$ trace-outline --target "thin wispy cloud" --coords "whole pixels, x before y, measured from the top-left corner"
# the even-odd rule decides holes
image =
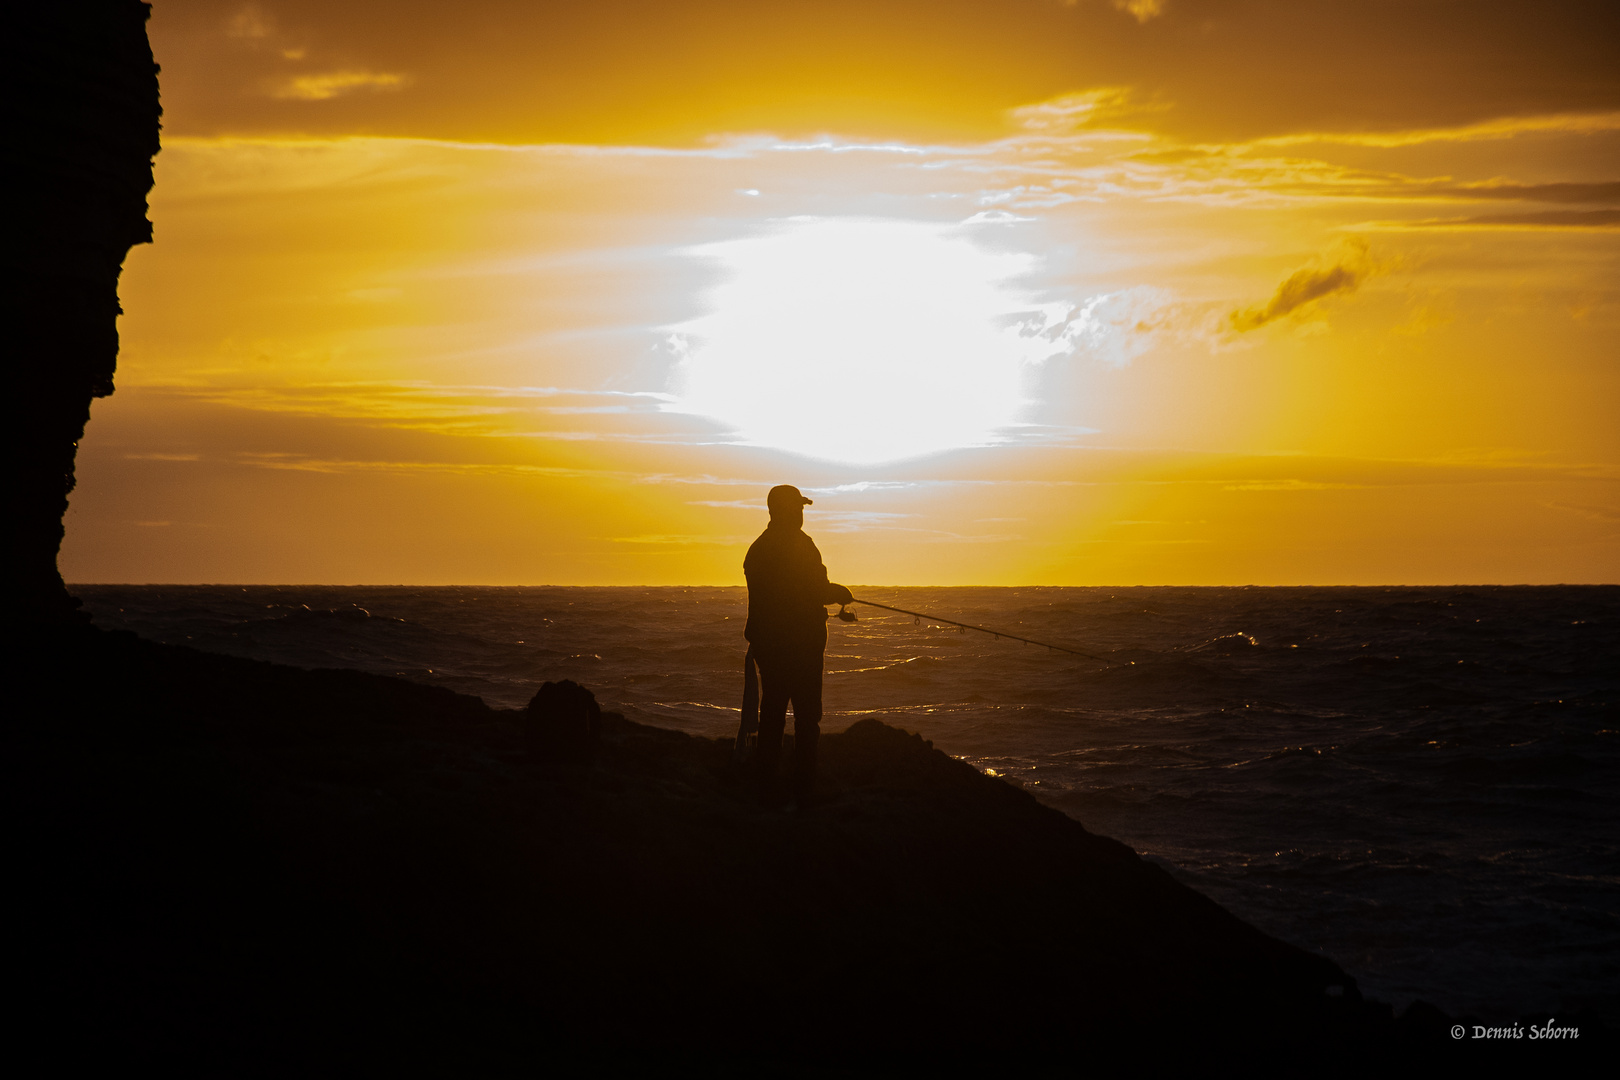
[[[1449,186],[1436,189],[1435,195],[1471,199],[1530,201],[1550,203],[1620,203],[1620,182],[1576,183],[1564,182],[1532,184],[1493,181],[1482,183]]]
[[[408,84],[408,77],[398,73],[358,71],[334,71],[322,73],[293,75],[275,82],[270,91],[272,97],[283,100],[324,101],[361,91],[398,91]]]
[[[1578,211],[1548,211],[1513,214],[1482,215],[1453,219],[1437,219],[1410,224],[1425,227],[1501,227],[1565,229],[1578,228],[1608,228],[1620,226],[1620,208]]]
[[[1040,102],[1018,107],[1010,111],[1010,119],[1024,131],[1041,135],[1063,135],[1109,120],[1116,120],[1130,115],[1162,110],[1163,106],[1142,104],[1129,87],[1116,86],[1098,88],[1067,94]]]
[[[453,385],[400,381],[355,381],[349,382],[246,386],[175,383],[146,385],[146,391],[258,411],[358,421],[389,426],[461,433],[574,438],[613,437],[612,433],[568,430],[536,431],[525,429],[537,417],[622,417],[628,419],[662,417],[669,395],[663,393],[520,386]]]
[[[609,538],[610,542],[620,544],[645,545],[660,547],[731,547],[751,541],[753,536],[724,536],[681,534],[644,534],[642,535]]]
[[[1378,132],[1354,132],[1314,131],[1264,137],[1249,143],[1255,146],[1292,146],[1316,143],[1391,148],[1429,143],[1493,141],[1535,134],[1557,134],[1586,135],[1620,131],[1620,111],[1593,112],[1501,117],[1464,125]]]

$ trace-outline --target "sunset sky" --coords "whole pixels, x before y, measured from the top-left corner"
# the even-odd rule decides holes
[[[165,130],[151,205],[156,239],[125,262],[117,394],[93,406],[60,563],[68,582],[736,584],[770,485],[795,482],[816,500],[806,519],[837,581],[880,584],[1343,584],[1620,581],[1620,16],[1613,4],[1191,0],[798,3],[226,2],[155,0],[149,30],[161,71]]]

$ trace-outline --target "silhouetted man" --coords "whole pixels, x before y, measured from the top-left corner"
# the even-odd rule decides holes
[[[801,806],[807,802],[813,786],[821,710],[822,666],[827,637],[825,605],[851,603],[849,589],[830,582],[815,543],[802,531],[804,506],[813,503],[795,487],[781,484],[768,492],[769,526],[750,548],[743,564],[749,592],[749,611],[745,634],[760,675],[759,732],[753,763],[761,801],[775,801],[777,771],[788,704],[793,706],[795,738],[794,796]]]

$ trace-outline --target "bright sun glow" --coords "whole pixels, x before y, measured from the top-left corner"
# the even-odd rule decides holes
[[[726,277],[709,295],[709,314],[674,328],[673,344],[682,352],[680,410],[719,419],[747,442],[834,461],[870,464],[990,442],[1019,416],[1025,368],[1052,355],[1054,343],[1044,334],[1052,315],[1012,284],[1033,267],[1030,255],[990,253],[971,242],[964,227],[889,220],[796,218],[780,223],[767,235],[703,246],[694,253],[721,261]]]

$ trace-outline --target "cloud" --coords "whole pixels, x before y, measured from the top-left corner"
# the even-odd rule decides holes
[[[1113,367],[1123,367],[1151,346],[1155,334],[1169,328],[1173,307],[1172,295],[1161,289],[1140,286],[1089,298],[1081,307],[1069,324],[1075,341],[1090,354]]]
[[[1234,310],[1228,317],[1229,325],[1239,332],[1248,332],[1290,314],[1304,306],[1334,294],[1354,292],[1375,270],[1375,265],[1370,258],[1365,241],[1353,240],[1346,242],[1344,252],[1325,266],[1320,265],[1299,270],[1280,284],[1272,298],[1263,306]]]
[[[572,415],[635,412],[655,415],[672,397],[661,392],[576,389],[555,387],[435,384],[423,381],[356,381],[282,385],[192,387],[181,385],[163,387],[169,392],[224,404],[272,412],[286,412],[339,418],[409,422],[475,418],[516,414]],[[544,405],[552,399],[585,400],[586,404]]]
[[[912,481],[861,481],[830,486],[809,487],[802,489],[818,494],[863,494],[871,492],[881,492],[912,489],[920,486],[918,482]]]
[[[1036,221],[1034,217],[1016,215],[1006,211],[998,210],[981,211],[962,221],[962,225],[997,224],[1006,224]]]
[[[433,85],[435,94],[388,102],[359,125],[348,113],[312,118],[330,134],[360,130],[450,138],[497,138],[503,142],[690,142],[721,131],[774,131],[790,139],[853,130],[899,137],[993,138],[1002,109],[1074,88],[1077,71],[1096,82],[1152,86],[1179,104],[1168,121],[1185,137],[1220,138],[1317,130],[1342,124],[1355,132],[1424,131],[1451,120],[1612,107],[1612,17],[1590,0],[1560,0],[1524,17],[1522,4],[1294,4],[1159,0],[1065,0],[1019,5],[1017,19],[986,19],[984,4],[892,0],[880,5],[816,5],[814,20],[794,14],[805,5],[624,3],[563,5],[492,0],[409,6],[409,17],[378,17],[387,5],[272,1],[169,2],[152,28],[165,62],[165,93],[184,96],[173,123],[240,133],[284,131],[285,116],[237,90],[263,69],[218,63],[223,48],[261,41],[261,60],[273,61],[287,31],[307,35],[312,52],[360,66],[384,56],[412,56],[417,77]],[[972,78],[961,77],[963,55],[974,56]],[[536,63],[537,41],[553,61]],[[897,57],[908,74],[896,81]]]
[[[280,55],[283,60],[294,61],[303,59],[308,53],[307,47],[291,41],[282,33],[274,16],[255,3],[248,3],[241,6],[225,25],[225,34],[239,46],[258,52],[272,50]]]
[[[1115,118],[1127,113],[1146,110],[1146,106],[1134,105],[1131,101],[1131,90],[1127,87],[1098,87],[1084,92],[1066,94],[1033,104],[1010,109],[1009,115],[1018,126],[1028,132],[1046,135],[1064,134],[1106,118]]]
[[[281,100],[319,101],[332,99],[363,89],[375,91],[402,89],[409,81],[405,75],[394,73],[376,73],[360,71],[338,71],[319,74],[292,76],[278,82],[270,95]]]
[[[511,463],[454,462],[414,460],[368,460],[318,457],[298,451],[254,451],[236,450],[233,464],[260,469],[331,474],[374,473],[382,472],[414,474],[434,473],[464,476],[487,476],[538,477],[591,480],[618,479],[634,482],[642,480],[641,475],[607,470]]]
[[[1547,115],[1507,118],[1453,127],[1376,133],[1317,132],[1227,143],[1182,144],[1146,131],[1126,131],[1134,115],[1164,107],[1136,102],[1127,89],[1112,87],[1059,97],[1013,110],[1009,115],[1022,130],[989,147],[986,155],[939,160],[932,168],[997,177],[976,195],[979,205],[1026,216],[1082,202],[1107,203],[1129,198],[1272,210],[1288,205],[1367,202],[1381,211],[1375,229],[1388,227],[1382,216],[1395,206],[1410,209],[1422,203],[1526,203],[1526,210],[1555,208],[1610,209],[1620,200],[1620,182],[1610,180],[1523,182],[1501,177],[1473,180],[1442,176],[1416,176],[1380,167],[1375,157],[1358,166],[1332,159],[1339,144],[1382,149],[1509,139],[1522,134],[1576,141],[1620,130],[1620,113]],[[1534,145],[1519,149],[1528,164],[1541,153]],[[1561,224],[1603,224],[1598,217],[1583,220],[1571,218]]]
[[[1439,224],[1489,226],[1554,227],[1560,228],[1579,227],[1604,227],[1620,225],[1620,208],[1582,211],[1553,211],[1534,213],[1483,215]]]
[[[275,23],[273,17],[264,12],[258,4],[250,3],[241,6],[226,24],[226,34],[233,39],[256,40],[270,37],[275,31]]]
[[[1295,479],[1255,481],[1224,485],[1224,491],[1306,491],[1359,489],[1368,486],[1361,484],[1311,481]]]
[[[1111,0],[1112,6],[1117,10],[1128,13],[1140,23],[1144,23],[1163,14],[1166,6],[1166,0]]]
[[[815,515],[814,526],[818,531],[833,533],[863,532],[868,530],[894,528],[893,523],[905,519],[915,518],[919,515],[911,513],[895,513],[868,511],[819,510]]]
[[[1163,14],[1168,0],[1110,0],[1111,5],[1115,10],[1129,14],[1140,23],[1145,23]],[[1079,0],[1062,0],[1062,7],[1071,8],[1078,6]]]
[[[1210,311],[1208,306],[1179,300],[1170,290],[1149,286],[1137,286],[1087,297],[1077,303],[1058,301],[1009,316],[1019,335],[1030,342],[1029,362],[1040,363],[1062,356],[1082,355],[1116,368],[1124,367],[1162,339],[1202,341],[1214,347],[1220,343],[1219,313]],[[1096,429],[1071,425],[1055,426],[1024,423],[1001,428],[1002,441],[1059,441],[1068,436],[1094,433]]]
[[[1437,189],[1436,194],[1452,197],[1480,199],[1517,200],[1551,203],[1608,203],[1620,201],[1620,182],[1519,184],[1496,181],[1482,184],[1470,184],[1454,187]]]
[[[1391,148],[1438,142],[1472,142],[1508,139],[1531,134],[1557,134],[1590,135],[1620,130],[1620,111],[1564,113],[1503,117],[1464,125],[1379,132],[1306,132],[1255,139],[1250,146],[1286,146],[1319,143]]]
[[[1576,211],[1545,211],[1444,218],[1424,218],[1412,220],[1377,220],[1360,223],[1357,228],[1385,232],[1470,229],[1517,228],[1556,229],[1609,228],[1620,226],[1620,208]]]
[[[612,543],[661,546],[699,547],[736,546],[751,541],[753,536],[711,536],[687,534],[643,534],[643,535],[609,538]]]

